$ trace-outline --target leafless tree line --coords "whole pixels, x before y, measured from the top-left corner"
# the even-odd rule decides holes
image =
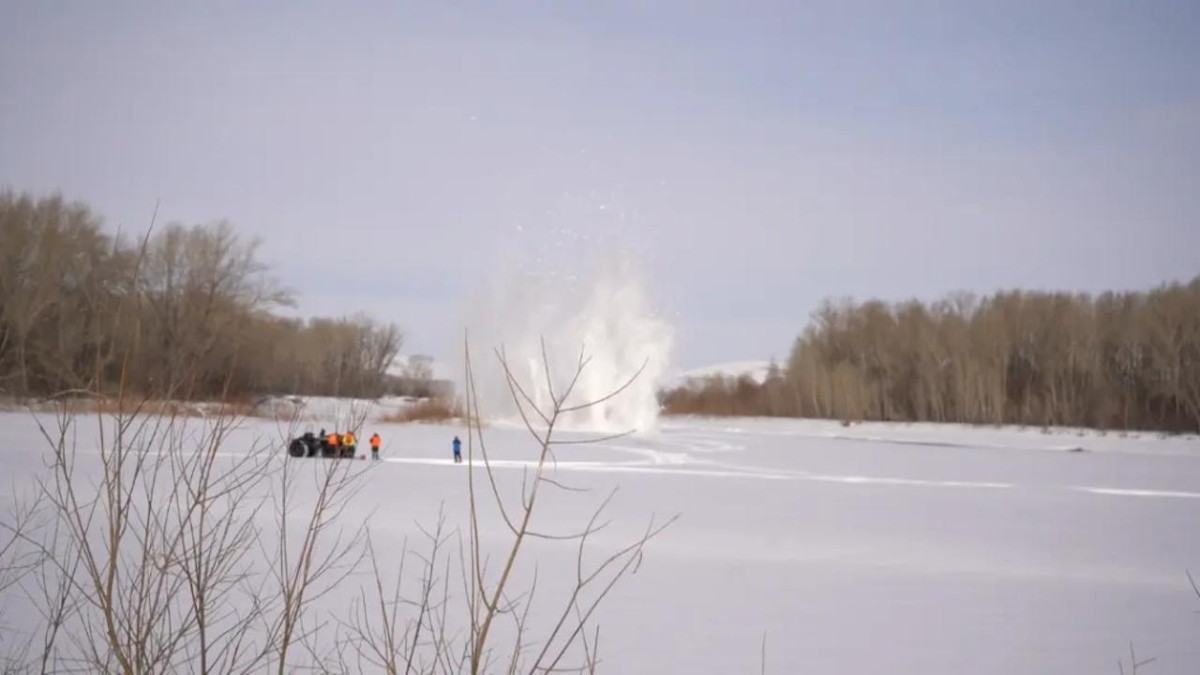
[[[202,398],[225,392],[233,395],[267,393],[372,395],[382,388],[384,372],[403,342],[399,328],[364,316],[306,321],[278,316],[271,311],[293,304],[292,295],[271,278],[258,256],[259,241],[242,239],[227,222],[190,226],[175,223],[151,228],[147,235],[136,238],[106,234],[99,219],[85,204],[66,202],[60,195],[40,198],[0,191],[0,393],[24,397],[74,390],[98,393],[100,382],[124,383],[130,390],[174,398]]]
[[[1200,276],[1189,283],[1170,283],[1146,292],[1105,293],[1098,295],[1011,291],[980,298],[960,293],[935,303],[827,302],[815,314],[782,368],[774,368],[765,383],[716,378],[663,393],[666,410],[677,413],[794,416],[856,420],[928,421],[985,424],[1057,425],[1192,432],[1200,430]]]

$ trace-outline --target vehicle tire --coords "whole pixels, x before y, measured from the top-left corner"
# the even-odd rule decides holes
[[[300,458],[305,457],[308,452],[307,446],[302,439],[297,438],[291,441],[287,449],[288,453],[291,457]]]

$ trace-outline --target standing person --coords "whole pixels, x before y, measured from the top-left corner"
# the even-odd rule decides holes
[[[376,461],[379,460],[379,453],[382,443],[381,438],[378,433],[374,433],[370,439],[370,443],[372,455],[372,459]]]
[[[345,447],[345,454],[351,458],[356,458],[357,442],[357,438],[353,431],[347,431],[343,438],[343,443]]]
[[[455,436],[452,443],[454,460],[455,463],[461,463],[462,461],[461,448],[462,444],[460,439],[456,436]]]

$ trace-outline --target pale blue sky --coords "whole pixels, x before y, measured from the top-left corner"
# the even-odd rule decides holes
[[[113,227],[144,228],[158,198],[163,218],[194,222],[223,218],[266,239],[264,253],[310,314],[340,314],[362,309],[404,325],[412,349],[445,357],[454,352],[464,306],[501,269],[543,253],[567,262],[597,246],[628,249],[650,268],[656,296],[678,331],[678,366],[781,356],[823,296],[933,298],[953,289],[1043,288],[1082,290],[1141,288],[1200,272],[1200,2],[646,2],[510,4],[503,9],[466,3],[324,3],[4,2],[0,27],[0,186],[39,192],[56,190],[91,203]],[[302,270],[333,253],[353,262],[336,277]]]

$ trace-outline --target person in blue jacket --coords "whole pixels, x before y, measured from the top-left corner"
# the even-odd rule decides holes
[[[454,463],[462,463],[461,445],[462,446],[461,440],[456,436],[455,436],[452,443],[453,451]]]

